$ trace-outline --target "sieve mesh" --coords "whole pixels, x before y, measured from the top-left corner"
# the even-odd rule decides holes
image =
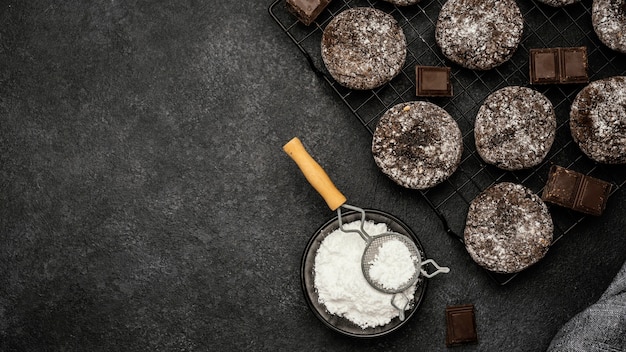
[[[416,282],[420,274],[421,262],[421,256],[418,249],[413,241],[409,238],[400,234],[394,233],[388,233],[373,237],[366,247],[361,260],[362,269],[364,276],[370,285],[374,287],[378,290],[387,293],[396,293],[404,291]],[[398,287],[390,287],[387,283],[377,281],[370,275],[373,265],[377,258],[380,250],[383,245],[392,241],[400,241],[406,246],[410,254],[413,264],[415,270],[413,275]]]

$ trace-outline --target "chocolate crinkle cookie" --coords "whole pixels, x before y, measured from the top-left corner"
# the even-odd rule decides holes
[[[489,70],[504,63],[512,57],[522,38],[524,22],[519,8],[514,0],[448,0],[442,7],[436,24],[435,39],[443,54],[450,60],[466,68],[478,70]]]
[[[392,80],[401,70],[404,64],[406,56],[406,40],[403,30],[392,16],[380,10],[367,7],[358,7],[343,11],[328,24],[323,33],[321,47],[321,56],[326,67],[331,76],[340,84],[351,89],[364,90],[377,88]]]
[[[378,123],[373,137],[372,148],[374,159],[380,170],[401,186],[413,189],[424,189],[432,187],[447,179],[457,168],[460,161],[463,147],[461,132],[456,122],[445,110],[434,104],[422,101],[415,101],[396,105],[387,111],[381,118]]]
[[[626,76],[615,76],[592,82],[580,91],[571,105],[570,118],[570,128],[573,139],[590,159],[600,163],[613,164],[626,164]]]
[[[521,271],[543,258],[551,245],[553,234],[553,222],[547,207],[541,199],[529,189],[522,185],[507,182],[503,182],[491,186],[481,193],[470,203],[464,233],[464,240],[467,251],[476,263],[491,271],[501,273],[513,273]]]
[[[595,31],[601,41],[610,48],[619,52],[626,53],[626,0],[593,0],[592,7],[592,24]]]
[[[477,152],[485,162],[506,170],[518,170],[532,167],[537,165],[545,158],[551,147],[554,140],[556,129],[556,117],[553,106],[549,99],[539,92],[530,88],[515,86],[509,86],[496,91],[487,97],[479,109],[475,120],[474,133]]]

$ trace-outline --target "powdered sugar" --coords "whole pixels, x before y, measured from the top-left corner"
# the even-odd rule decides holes
[[[344,317],[364,329],[370,327],[383,326],[399,315],[398,310],[391,305],[391,300],[394,295],[380,292],[374,288],[368,283],[363,275],[361,267],[361,257],[365,248],[366,244],[359,234],[350,232],[344,232],[338,229],[329,234],[321,243],[315,257],[314,272],[314,280],[319,302],[323,304],[329,313]],[[365,231],[372,236],[381,234],[389,231],[386,224],[367,221],[363,224]],[[404,291],[408,299],[412,302],[416,288],[415,284]],[[357,229],[360,225],[360,221],[344,224],[345,229]]]
[[[375,258],[370,262],[371,266],[369,270],[370,279],[379,284],[384,288],[390,290],[395,290],[406,285],[416,272],[415,262],[419,259],[412,255],[408,248],[402,241],[396,239],[392,239],[385,242],[381,245]]]

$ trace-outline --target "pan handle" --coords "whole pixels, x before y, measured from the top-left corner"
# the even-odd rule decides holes
[[[283,150],[294,160],[308,181],[324,199],[330,209],[334,211],[346,202],[346,197],[338,190],[322,167],[314,160],[306,150],[299,138],[295,137],[283,146]]]

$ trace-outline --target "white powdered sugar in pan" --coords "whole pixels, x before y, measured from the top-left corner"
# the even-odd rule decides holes
[[[367,244],[358,233],[344,231],[337,229],[324,238],[315,256],[314,271],[314,282],[319,302],[323,304],[329,313],[345,318],[364,329],[372,327],[383,326],[391,322],[391,320],[399,316],[399,311],[390,303],[395,294],[382,293],[370,285],[365,278],[362,271],[361,258]],[[380,272],[375,274],[388,285],[395,285],[402,277],[390,278],[389,272],[395,270],[397,260],[381,259],[385,261],[378,264],[392,264],[384,268],[379,268]],[[385,223],[376,223],[366,220],[363,224],[365,232],[373,237],[390,231]],[[413,301],[417,283],[413,284],[403,292],[409,301]],[[362,221],[355,221],[343,225],[345,229],[358,229]],[[392,242],[389,250],[394,250]],[[405,254],[410,254],[407,249]]]

